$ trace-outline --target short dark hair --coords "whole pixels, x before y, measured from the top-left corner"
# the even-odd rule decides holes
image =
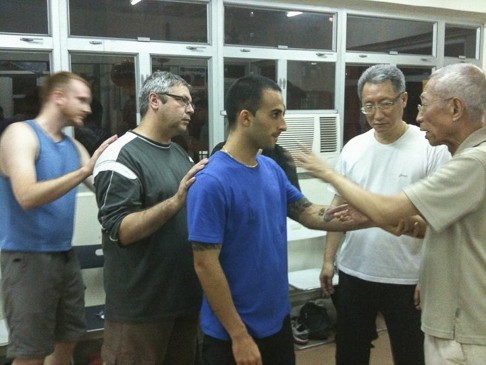
[[[227,116],[229,129],[231,129],[235,126],[237,115],[243,110],[247,110],[254,115],[261,105],[263,91],[270,89],[280,92],[282,91],[275,81],[259,75],[252,75],[239,78],[231,85],[227,93],[225,101],[225,109]]]

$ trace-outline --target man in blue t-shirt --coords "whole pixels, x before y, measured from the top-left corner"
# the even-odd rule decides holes
[[[205,293],[201,314],[201,327],[204,334],[203,343],[203,364],[219,365],[240,364],[290,365],[295,364],[295,359],[289,315],[286,221],[287,216],[312,229],[333,230],[348,230],[366,226],[370,224],[364,217],[358,226],[345,225],[326,216],[325,207],[312,204],[289,181],[283,170],[272,159],[257,153],[261,149],[273,149],[280,133],[286,130],[284,115],[285,111],[281,90],[277,84],[271,80],[260,76],[248,76],[237,80],[228,91],[225,108],[228,116],[229,136],[224,146],[211,157],[206,168],[197,174],[195,182],[188,193],[187,203],[189,238],[192,242],[196,271]]]

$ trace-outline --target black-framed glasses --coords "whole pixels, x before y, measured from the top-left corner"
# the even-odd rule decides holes
[[[374,104],[367,104],[360,108],[360,110],[363,114],[368,115],[373,114],[377,109],[383,111],[387,111],[391,109],[397,102],[404,92],[401,92],[394,98],[393,99]]]
[[[173,98],[174,99],[180,103],[185,105],[186,109],[189,106],[191,106],[194,111],[196,107],[195,105],[190,99],[185,96],[178,95],[169,93],[157,93],[157,95],[166,95]]]

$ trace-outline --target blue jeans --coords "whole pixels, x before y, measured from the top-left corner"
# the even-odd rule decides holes
[[[371,342],[376,334],[376,318],[379,311],[384,317],[388,330],[394,362],[395,365],[424,365],[424,351],[423,347],[424,337],[420,327],[420,318],[421,312],[415,308],[413,300],[415,285],[403,285],[378,283],[362,280],[339,271],[339,278],[337,305],[336,365],[369,365]]]
[[[263,365],[295,365],[295,359],[294,346],[291,325],[289,316],[287,316],[284,321],[282,329],[274,335],[260,339],[253,339],[258,347],[262,357]],[[231,341],[220,340],[204,334],[202,349],[202,361],[203,365],[236,365],[233,355]]]

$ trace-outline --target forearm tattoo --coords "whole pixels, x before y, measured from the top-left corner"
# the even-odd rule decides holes
[[[303,197],[303,198],[296,201],[288,205],[288,217],[292,219],[297,220],[297,219],[303,211],[313,205],[306,197]]]
[[[195,251],[199,251],[216,250],[220,250],[222,246],[222,244],[212,244],[197,242],[192,242],[192,249]]]
[[[292,219],[297,220],[301,213],[303,212],[314,204],[305,197],[297,201],[288,205],[288,217]],[[331,215],[327,214],[327,207],[323,207],[313,212],[317,215],[318,219],[327,223],[331,222],[335,218]]]

